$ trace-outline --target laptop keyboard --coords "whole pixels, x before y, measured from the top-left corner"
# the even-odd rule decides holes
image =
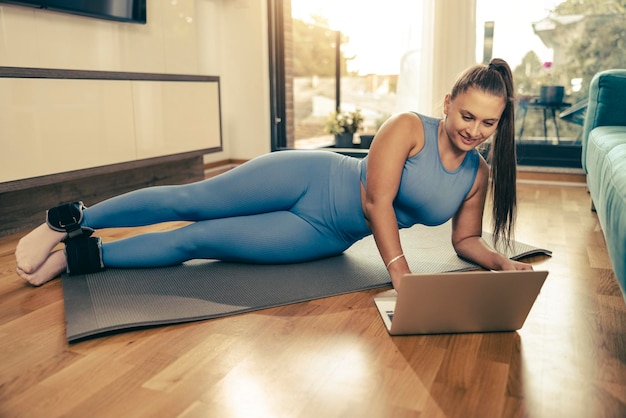
[[[394,312],[395,311],[386,311],[386,313],[388,316],[391,322],[393,320]]]

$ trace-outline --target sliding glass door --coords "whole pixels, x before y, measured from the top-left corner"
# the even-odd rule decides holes
[[[275,149],[285,148],[308,149],[336,147],[335,137],[330,125],[337,112],[349,115],[356,111],[364,118],[348,149],[367,149],[367,144],[382,122],[393,113],[409,109],[416,110],[415,101],[422,63],[420,51],[423,28],[422,21],[424,1],[417,0],[394,0],[371,4],[356,0],[332,1],[270,0],[270,16],[273,51],[272,56],[273,89],[275,117]]]

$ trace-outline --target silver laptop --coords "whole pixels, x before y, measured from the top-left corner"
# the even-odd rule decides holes
[[[376,296],[374,299],[383,321],[391,335],[402,335],[515,331],[522,327],[535,301],[548,274],[548,271],[471,271],[461,272],[426,274],[409,274],[404,276],[398,296]]]

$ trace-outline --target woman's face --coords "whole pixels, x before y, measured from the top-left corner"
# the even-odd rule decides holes
[[[445,97],[444,108],[445,119],[444,128],[452,144],[458,149],[465,152],[475,148],[487,140],[497,129],[498,123],[505,108],[505,100],[501,97],[495,96],[475,88],[470,88],[465,93],[459,94],[452,100],[449,94]]]

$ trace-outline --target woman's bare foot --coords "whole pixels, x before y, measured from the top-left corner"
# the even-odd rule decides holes
[[[63,250],[57,250],[50,254],[48,258],[40,265],[40,267],[33,272],[28,273],[19,267],[17,269],[17,274],[23,279],[35,286],[39,286],[57,277],[66,270],[66,258]]]
[[[18,242],[15,253],[18,269],[27,274],[33,273],[39,269],[49,257],[52,250],[67,235],[63,232],[59,232],[52,229],[45,223],[44,223],[22,238]]]

